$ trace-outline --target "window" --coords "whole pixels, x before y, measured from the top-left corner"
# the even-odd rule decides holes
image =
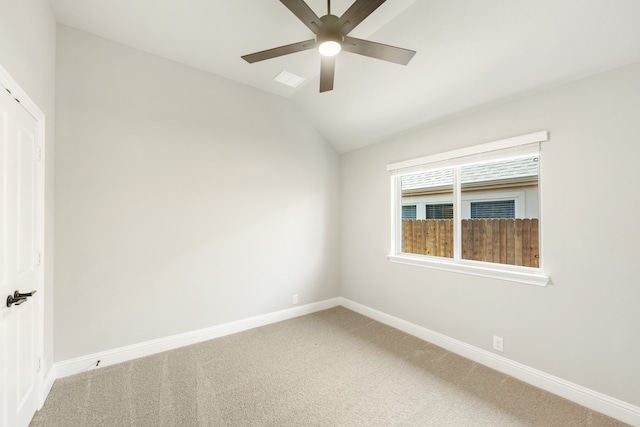
[[[499,201],[470,202],[471,214],[471,218],[515,218],[515,200],[503,200]]]
[[[416,213],[416,205],[403,205],[402,208],[402,219],[415,219],[417,218]]]
[[[548,140],[548,133],[544,131],[455,151],[389,165],[388,169],[392,174],[392,245],[389,257],[391,261],[464,272],[546,286],[548,279],[542,272],[539,202],[540,142]]]
[[[426,215],[426,219],[453,219],[453,203],[450,204],[440,204],[426,205],[425,208]]]

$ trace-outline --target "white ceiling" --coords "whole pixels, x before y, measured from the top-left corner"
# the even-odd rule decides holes
[[[418,125],[435,121],[482,105],[640,61],[640,0],[388,0],[349,35],[418,51],[411,63],[403,66],[344,52],[337,58],[334,91],[320,94],[318,90],[319,54],[311,50],[252,64],[240,59],[242,55],[312,38],[314,34],[277,0],[50,0],[58,21],[63,24],[288,98],[302,110],[340,153],[384,140]],[[272,80],[283,69],[308,79],[295,90]],[[354,0],[332,0],[332,14],[341,15]],[[306,0],[319,17],[326,14],[326,0]]]

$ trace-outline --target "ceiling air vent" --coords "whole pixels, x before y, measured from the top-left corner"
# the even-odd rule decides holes
[[[278,82],[294,88],[298,87],[302,83],[306,80],[305,79],[292,73],[283,70],[283,71],[276,76],[274,80]]]

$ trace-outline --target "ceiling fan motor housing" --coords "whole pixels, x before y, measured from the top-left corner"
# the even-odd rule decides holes
[[[317,43],[320,44],[329,41],[333,41],[342,44],[344,40],[343,36],[340,30],[339,23],[339,17],[329,14],[319,18],[322,24],[318,31],[316,39]]]

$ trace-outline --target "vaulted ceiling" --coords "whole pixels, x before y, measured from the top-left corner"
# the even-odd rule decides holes
[[[288,98],[301,109],[340,153],[384,140],[422,124],[436,121],[488,104],[640,61],[640,0],[388,0],[349,35],[418,51],[410,63],[404,66],[343,52],[337,56],[334,91],[318,93],[320,57],[316,49],[250,64],[241,59],[242,55],[312,38],[314,34],[277,0],[50,0],[58,22],[99,36]],[[307,79],[295,90],[272,80],[283,69]],[[339,16],[350,6],[353,0],[332,0],[332,13]],[[326,0],[306,0],[318,16],[326,15]]]

